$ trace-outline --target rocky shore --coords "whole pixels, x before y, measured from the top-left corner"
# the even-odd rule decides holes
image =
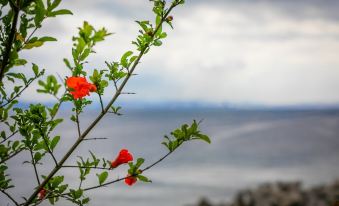
[[[209,201],[208,199],[204,198],[197,204],[194,206],[339,206],[339,179],[333,183],[326,185],[322,185],[310,188],[303,188],[301,182],[284,182],[270,183],[261,185],[254,189],[249,189],[243,190],[237,193],[231,203],[220,203],[216,204]]]

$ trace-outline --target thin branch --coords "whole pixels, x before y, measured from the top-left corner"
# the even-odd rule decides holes
[[[92,190],[98,188],[103,187],[108,185],[113,184],[120,181],[125,180],[127,178],[135,176],[136,175],[129,175],[131,176],[122,177],[124,178],[119,178],[115,180],[99,185],[91,187],[85,188],[84,191]],[[167,157],[174,152],[169,152],[157,161],[143,169],[141,169],[141,172],[147,171],[148,170],[161,162]]]
[[[32,158],[32,163],[34,170],[36,178],[38,185],[40,185],[40,181],[37,169],[35,160],[33,154],[33,152],[30,148],[31,160]]]
[[[47,137],[44,136],[44,134],[41,134],[44,141],[45,145],[47,148],[48,152],[51,156],[56,166],[58,165],[58,161],[56,159],[51,149],[50,148],[49,143],[48,145]]]
[[[19,206],[19,204],[10,194],[5,191],[6,190],[1,189],[0,191],[5,195],[17,206]]]
[[[175,151],[170,151],[172,152],[169,152],[157,161],[152,164],[141,170],[143,172],[148,170],[155,166],[161,162],[171,154]]]
[[[18,5],[13,5],[12,8],[14,14],[13,18],[10,33],[7,42],[5,50],[2,61],[0,67],[0,82],[1,84],[5,73],[5,70],[9,62],[10,55],[15,36],[18,19],[19,14],[20,10],[17,6]],[[18,4],[18,1],[17,2]]]
[[[103,184],[90,187],[84,189],[82,190],[87,191],[103,187],[119,182],[126,179],[126,178],[135,176],[137,175],[131,175],[129,176],[128,176],[116,179],[109,182]],[[173,153],[173,151],[168,153],[162,157],[157,161],[148,166],[143,169],[141,169],[141,172],[147,171],[148,170],[155,166],[161,162],[171,154]],[[71,193],[65,193],[61,195],[63,195],[66,195]],[[61,196],[59,195],[55,195],[57,196],[51,196],[54,197]],[[93,169],[95,169],[94,167]]]
[[[101,107],[102,113],[104,112],[104,107],[103,103],[102,96],[98,93],[99,98]]]
[[[75,168],[90,169],[105,170],[112,170],[112,168],[100,167],[95,167],[83,166],[69,165],[63,165],[62,168]]]
[[[81,133],[80,124],[78,111],[76,111],[76,121],[78,134],[78,138],[80,138],[81,137]]]
[[[21,148],[17,150],[13,153],[1,160],[0,163],[1,164],[7,161],[15,156],[24,150],[24,148]]]
[[[38,194],[39,192],[49,181],[62,167],[62,166],[75,150],[83,140],[97,124],[104,116],[109,110],[110,108],[120,95],[125,86],[136,68],[145,52],[145,51],[149,49],[149,45],[148,45],[143,49],[141,50],[137,58],[134,62],[126,77],[121,84],[115,94],[107,105],[104,110],[104,112],[100,113],[97,117],[89,126],[79,137],[77,140],[67,152],[57,165],[49,174],[44,180],[35,190],[32,195],[28,198],[24,206],[28,206],[34,199]],[[171,10],[177,5],[173,4],[172,5],[168,10],[157,27],[156,28],[154,32],[155,33],[159,30],[165,20],[165,19],[171,11]]]
[[[113,80],[116,91],[118,90],[117,81],[115,80]]]
[[[39,77],[36,77],[30,81],[26,84],[25,85],[23,89],[14,96],[11,98],[7,100],[7,102],[1,105],[0,104],[0,108],[3,107],[4,107],[12,102],[17,98],[29,87],[32,82],[38,78]]]
[[[55,164],[56,167],[58,165],[58,161],[57,161],[55,156],[54,156],[53,152],[50,148],[48,143],[47,138],[51,132],[52,131],[51,128],[48,130],[50,131],[48,131],[46,136],[44,135],[41,129],[41,127],[39,127],[39,129],[45,144],[48,150],[48,152],[51,156]],[[57,114],[63,101],[55,95],[52,95],[59,101],[58,104],[57,110],[53,116],[51,116],[51,120],[49,121],[53,121]]]
[[[125,177],[119,178],[118,178],[109,182],[103,184],[90,187],[84,189],[82,190],[87,191],[103,187],[119,182],[126,179],[127,178],[132,177],[137,175],[130,175]],[[174,152],[172,151],[173,152],[169,152],[158,160],[140,171],[143,172],[150,169],[151,168],[155,166],[161,162],[171,154]],[[70,194],[68,191],[67,193],[59,194],[52,196],[49,197],[57,197]],[[75,167],[80,168],[77,166],[61,166],[63,167],[67,167],[71,168]],[[100,169],[98,168],[90,168],[93,169]],[[84,167],[82,168],[86,168],[88,167]],[[108,169],[106,168],[105,168],[106,170]]]
[[[31,34],[29,35],[19,49],[20,50],[29,42],[31,38],[37,30],[38,28],[39,27],[35,27]]]
[[[128,95],[133,94],[133,95],[137,93],[131,92],[123,92],[120,94],[127,94]]]
[[[58,164],[58,162],[55,157],[50,147],[48,142],[48,138],[45,135],[41,128],[41,125],[38,129],[43,140],[47,149],[47,151],[51,156],[55,164],[56,167]],[[49,135],[49,132],[52,130],[49,130],[48,133]],[[53,118],[52,119],[53,121]]]
[[[53,121],[55,118],[57,114],[58,113],[62,103],[63,103],[63,102],[62,98],[58,98],[56,95],[52,95],[60,102],[58,102],[58,106],[56,111],[54,115],[52,116],[50,121]],[[47,131],[47,136],[49,136],[49,135],[52,130],[50,128],[48,132]],[[62,96],[62,97],[66,94],[66,90]]]
[[[87,139],[83,139],[83,141],[87,141],[96,140],[106,140],[109,138],[85,138]]]
[[[3,139],[0,143],[1,144],[8,140],[15,135],[18,131],[17,129],[16,131],[15,131],[9,136]]]

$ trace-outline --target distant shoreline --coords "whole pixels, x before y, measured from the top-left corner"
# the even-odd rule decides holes
[[[328,184],[323,184],[316,186],[308,188],[304,188],[301,182],[280,182],[268,183],[262,184],[257,187],[253,189],[244,189],[236,193],[231,202],[223,203],[216,203],[211,200],[207,198],[203,198],[196,204],[185,206],[339,206],[339,179]]]

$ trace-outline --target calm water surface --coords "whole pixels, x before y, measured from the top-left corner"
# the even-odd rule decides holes
[[[252,187],[262,182],[284,180],[302,180],[306,186],[327,182],[339,177],[339,111],[233,111],[218,109],[172,110],[126,110],[123,116],[108,116],[90,133],[90,137],[105,137],[110,139],[99,141],[88,141],[84,143],[67,164],[74,164],[77,155],[89,156],[89,149],[101,157],[112,159],[121,148],[127,148],[132,151],[135,157],[143,157],[147,160],[145,164],[151,164],[167,152],[161,144],[164,134],[168,134],[182,123],[189,123],[194,119],[199,120],[203,119],[201,130],[210,135],[212,141],[211,145],[200,142],[192,142],[184,145],[176,152],[163,162],[144,174],[153,180],[153,184],[138,183],[131,188],[120,182],[88,193],[92,200],[90,205],[101,206],[126,206],[133,205],[144,206],[148,205],[179,206],[196,202],[201,196],[207,196],[216,202],[229,200],[237,190],[248,187]],[[17,186],[18,197],[29,195],[35,183],[31,165],[21,164],[28,154],[23,154],[9,163],[11,168],[10,172]],[[67,150],[76,138],[73,122],[67,121],[58,128],[57,133],[62,134],[63,148],[58,147],[58,155]],[[63,169],[62,172],[70,185],[78,185],[77,178],[79,174],[76,169]],[[124,176],[127,168],[123,166],[109,174],[111,179]],[[95,116],[95,112],[82,116],[82,128],[86,127]],[[84,186],[97,185],[97,179],[94,175],[86,180]],[[39,168],[41,173],[47,173],[52,163]],[[0,205],[7,205],[7,200],[1,195]],[[59,205],[70,205],[68,202]]]

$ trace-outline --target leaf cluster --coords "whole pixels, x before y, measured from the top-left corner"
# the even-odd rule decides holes
[[[142,170],[140,168],[143,164],[146,161],[142,158],[138,158],[135,164],[132,162],[128,163],[129,167],[128,172],[128,176],[130,176],[134,177],[143,182],[147,182],[149,183],[153,181],[149,180],[146,176],[140,175],[142,174]]]
[[[198,123],[194,120],[192,124],[189,126],[188,124],[184,124],[179,128],[171,132],[171,137],[170,137],[166,135],[165,140],[161,143],[171,152],[172,152],[178,148],[182,143],[193,140],[201,140],[206,142],[210,144],[211,143],[210,138],[206,135],[201,133],[199,129],[199,123]]]

